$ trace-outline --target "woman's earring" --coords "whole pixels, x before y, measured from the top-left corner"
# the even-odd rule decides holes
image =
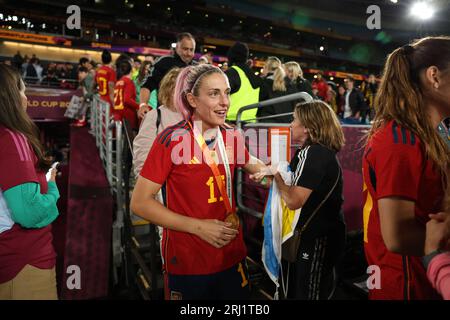
[[[438,83],[434,83],[434,88],[437,89],[439,88],[439,84]]]

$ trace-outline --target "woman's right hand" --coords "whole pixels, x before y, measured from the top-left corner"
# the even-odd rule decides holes
[[[249,178],[253,181],[257,183],[261,183],[265,177],[273,177],[278,171],[276,166],[272,165],[262,168],[259,172],[258,172],[249,175]]]
[[[150,111],[150,107],[146,103],[142,103],[139,107],[137,114],[139,119],[143,119],[145,117],[146,113]]]
[[[238,234],[238,230],[231,228],[231,223],[226,222],[215,219],[199,219],[195,230],[195,234],[203,240],[217,248],[221,248],[225,246],[231,242]]]
[[[56,177],[57,173],[57,169],[56,168],[52,168],[50,173],[50,177],[49,181],[55,182]]]

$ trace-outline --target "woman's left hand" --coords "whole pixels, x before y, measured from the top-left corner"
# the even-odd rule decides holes
[[[439,249],[450,250],[450,213],[440,212],[436,214],[430,214],[429,217],[431,218],[426,227],[425,254],[428,254],[433,251]]]

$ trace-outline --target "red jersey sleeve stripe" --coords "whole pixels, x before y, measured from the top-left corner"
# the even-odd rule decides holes
[[[168,139],[174,131],[178,130],[179,129],[187,129],[189,128],[188,123],[183,120],[184,121],[182,121],[175,125],[166,129],[161,135],[158,141],[161,144],[166,144]]]
[[[26,161],[32,161],[30,146],[28,142],[26,137],[22,134],[18,134],[19,140],[23,148],[25,156]]]
[[[415,136],[413,132],[410,132],[411,145],[414,146],[415,144]]]
[[[401,131],[402,139],[403,144],[407,144],[407,136],[406,129],[403,127],[401,127]]]
[[[392,125],[392,132],[395,145],[396,144],[398,143],[398,137],[397,126],[398,126],[396,122],[394,121]]]
[[[20,161],[25,161],[25,153],[20,142],[19,141],[18,137],[11,131],[8,129],[5,130],[11,135],[11,136],[13,140],[17,151],[18,151],[20,159]]]

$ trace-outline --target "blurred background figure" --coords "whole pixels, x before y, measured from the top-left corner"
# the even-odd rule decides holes
[[[361,87],[361,91],[364,97],[366,105],[368,109],[368,111],[367,116],[369,121],[372,121],[375,115],[375,97],[378,90],[378,83],[374,74],[370,74],[366,80],[362,83]]]
[[[329,102],[328,99],[328,92],[329,88],[327,83],[323,76],[323,72],[319,71],[316,75],[317,76],[315,80],[313,82],[313,87],[317,90],[317,94],[316,94],[322,101]]]
[[[209,64],[208,58],[204,55],[205,56],[201,56],[198,61],[198,64]]]
[[[300,66],[297,62],[293,61],[290,61],[284,64],[284,65],[286,72],[286,74],[289,80],[290,84],[294,86],[297,93],[298,92],[306,92],[310,94],[311,95],[313,95],[311,83],[306,79],[304,77],[303,72]]]
[[[95,81],[98,89],[98,93],[103,101],[107,102],[112,110],[112,107],[114,99],[114,88],[116,80],[116,73],[113,69],[111,65],[112,61],[112,57],[110,52],[108,50],[104,50],[101,57],[102,61],[102,66],[96,71]]]
[[[136,102],[140,103],[139,102],[139,101],[141,86],[143,82],[148,75],[152,66],[152,62],[147,60],[144,60],[144,61],[141,65],[138,75],[134,82],[136,89]],[[147,102],[148,105],[153,109],[157,108],[158,98],[157,100],[156,90],[154,90],[151,94]]]
[[[118,74],[122,75],[120,79],[116,82],[114,92],[114,99],[113,116],[114,120],[119,121],[127,119],[132,129],[137,131],[138,127],[137,110],[139,109],[139,105],[136,101],[136,89],[134,84],[131,79],[132,69],[132,63],[128,60],[122,60],[119,65]]]
[[[223,61],[222,66],[221,68],[223,72],[226,72],[227,71],[229,67],[228,62],[224,62]]]
[[[344,114],[343,119],[344,123],[351,124],[365,123],[365,119],[366,107],[362,93],[354,85],[354,80],[352,77],[348,76],[345,80],[346,91],[345,95],[345,99]]]
[[[296,87],[292,85],[290,79],[286,77],[286,73],[279,58],[272,56],[266,60],[263,73],[266,75],[263,79],[264,89],[268,94],[268,99],[280,97],[292,93],[296,92]],[[294,108],[294,102],[284,102],[275,104],[258,109],[257,114],[258,117],[274,116],[274,115],[292,112]],[[288,123],[292,121],[292,115],[284,116],[273,118],[261,119],[260,122],[273,123],[275,122]]]

